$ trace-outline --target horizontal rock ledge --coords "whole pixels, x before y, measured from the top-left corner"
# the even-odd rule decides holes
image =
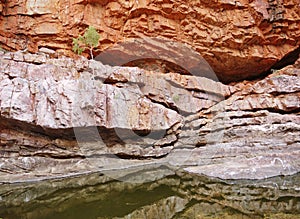
[[[33,179],[37,180],[105,170],[122,170],[131,167],[142,167],[149,164],[160,164],[169,165],[175,168],[182,168],[191,173],[202,174],[227,179],[261,179],[281,175],[291,175],[300,171],[299,147],[300,119],[299,113],[300,103],[300,60],[263,78],[226,85],[210,79],[191,75],[183,75],[175,72],[165,73],[142,69],[135,67],[112,67],[93,60],[65,58],[50,58],[46,54],[14,53],[1,53],[0,60],[0,181],[10,178],[11,182]]]

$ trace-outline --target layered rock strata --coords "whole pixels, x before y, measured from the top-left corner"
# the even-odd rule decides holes
[[[1,114],[0,151],[1,157],[0,180],[9,182],[65,176],[104,169],[118,169],[149,164],[164,164],[176,167],[184,167],[189,172],[230,179],[239,179],[244,178],[259,179],[279,175],[290,175],[300,171],[300,146],[299,142],[300,120],[299,114],[300,100],[300,73],[299,60],[294,64],[277,71],[263,79],[226,85],[203,77],[174,73],[162,73],[144,70],[134,67],[110,67],[99,62],[82,58],[76,60],[68,58],[50,58],[45,54],[16,53],[0,53],[0,109]]]
[[[238,91],[225,100],[200,113],[199,118],[207,118],[207,115],[215,114],[212,118],[206,119],[207,123],[197,131],[197,137],[192,140],[188,136],[186,142],[197,143],[199,148],[192,150],[196,153],[191,156],[199,167],[192,167],[187,169],[190,171],[223,178],[263,178],[267,176],[287,173],[298,172],[299,165],[298,160],[300,156],[299,132],[300,116],[299,118],[300,95],[299,91],[300,83],[299,59],[298,63],[293,66],[288,66],[276,72],[261,80],[238,83],[234,86]],[[204,158],[208,152],[214,159],[213,164],[200,167],[203,162],[201,158],[204,153]],[[199,119],[191,121],[191,124],[201,124]],[[179,135],[190,136],[183,131]],[[207,135],[213,135],[208,142]],[[215,142],[216,137],[221,140]]]
[[[217,74],[220,80],[227,81],[233,81],[259,75],[268,70],[283,57],[299,47],[300,25],[300,9],[298,0],[241,0],[237,1],[227,0],[209,1],[205,0],[197,1],[169,0],[165,1],[157,0],[130,1],[122,0],[74,0],[68,1],[56,0],[38,1],[28,0],[18,1],[0,1],[0,38],[1,46],[8,50],[26,50],[36,53],[42,46],[55,50],[59,54],[72,55],[72,38],[77,37],[90,25],[95,26],[101,35],[101,42],[95,53],[114,47],[116,43],[127,43],[137,38],[152,37],[161,37],[190,45],[202,56],[207,60]],[[128,51],[115,49],[126,56]],[[136,55],[141,56],[136,49]]]

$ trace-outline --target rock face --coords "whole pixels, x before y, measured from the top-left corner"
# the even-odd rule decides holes
[[[300,146],[299,142],[300,120],[299,114],[300,102],[300,75],[299,66],[295,68],[295,66],[289,66],[268,76],[265,79],[253,82],[239,83],[234,86],[238,90],[234,95],[208,109],[203,115],[215,113],[212,118],[208,119],[207,124],[198,130],[199,137],[195,139],[200,147],[194,150],[195,155],[190,156],[197,159],[193,161],[199,166],[187,168],[188,171],[195,172],[217,177],[226,178],[263,178],[269,176],[275,176],[279,172],[284,175],[288,172],[298,172],[299,164],[296,160],[300,157],[299,150]],[[201,154],[210,153],[215,161],[211,164],[202,166]],[[215,137],[209,141],[205,141],[206,135],[209,131],[214,136],[218,136],[222,140],[215,143]],[[179,136],[181,135],[187,136],[182,132]],[[228,156],[224,159],[224,153]],[[203,148],[199,142],[203,143]]]
[[[126,168],[132,166],[163,164],[178,168],[183,166],[189,172],[227,179],[260,179],[280,175],[290,175],[300,171],[300,117],[299,113],[300,103],[300,59],[294,64],[277,71],[261,80],[243,82],[227,85],[203,77],[173,73],[162,73],[140,69],[135,67],[111,67],[92,60],[64,58],[49,58],[46,54],[14,53],[2,53],[0,55],[0,129],[0,181],[11,182],[65,176],[92,171]],[[135,158],[147,160],[127,160],[126,158]]]
[[[204,0],[198,1],[168,0],[164,1],[156,0],[139,0],[135,1],[117,0],[74,0],[70,1],[54,0],[40,1],[27,0],[19,1],[0,1],[0,42],[5,49],[14,50],[20,50],[27,49],[31,52],[37,52],[39,48],[44,47],[56,50],[58,54],[71,55],[72,38],[78,36],[89,25],[93,25],[101,33],[101,44],[95,53],[99,54],[103,50],[112,48],[117,43],[125,43],[134,39],[147,36],[169,39],[190,45],[196,51],[207,60],[222,81],[234,81],[258,75],[268,70],[283,57],[299,47],[300,25],[300,9],[298,0],[241,0],[237,1],[229,0],[208,1]],[[128,55],[127,51],[119,50],[118,52]]]

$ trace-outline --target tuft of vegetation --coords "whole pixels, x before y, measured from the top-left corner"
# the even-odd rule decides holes
[[[175,103],[179,102],[180,98],[181,97],[177,94],[175,94],[175,96],[174,94],[172,98]]]
[[[98,46],[100,38],[100,36],[96,29],[92,26],[89,26],[84,33],[83,37],[81,34],[78,38],[73,38],[73,51],[78,54],[80,55],[87,49],[89,50],[91,58],[94,59],[93,54],[93,49]]]
[[[277,72],[279,70],[277,69],[270,69],[271,73],[273,74]]]
[[[120,99],[120,94],[115,94],[114,97],[114,99]]]

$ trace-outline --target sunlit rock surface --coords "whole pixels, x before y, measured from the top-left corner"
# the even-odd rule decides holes
[[[87,26],[92,25],[101,33],[101,42],[95,53],[114,47],[116,43],[125,43],[137,38],[150,37],[157,37],[186,43],[207,60],[217,74],[220,80],[233,81],[259,75],[263,72],[268,70],[283,57],[299,47],[300,25],[300,9],[298,0],[224,0],[212,1],[204,0],[198,1],[170,0],[166,1],[154,0],[138,0],[134,1],[120,0],[73,0],[69,1],[57,0],[21,0],[0,1],[0,41],[6,50],[26,50],[36,52],[42,47],[53,49],[58,54],[72,55],[71,46],[72,38],[81,34]],[[128,55],[128,50],[114,48],[118,54]],[[140,50],[133,48],[129,52],[141,57]],[[141,46],[147,49],[147,45],[142,43]],[[155,51],[154,47],[148,51]]]

